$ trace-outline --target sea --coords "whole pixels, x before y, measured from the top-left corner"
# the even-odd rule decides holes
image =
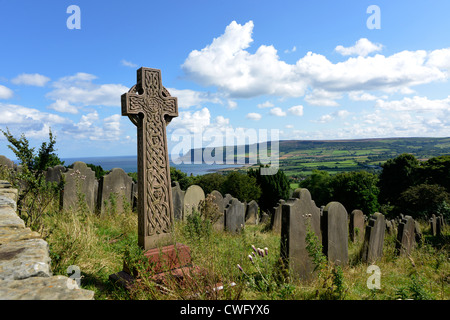
[[[137,156],[110,156],[106,157],[88,157],[66,158],[61,158],[65,165],[67,166],[77,161],[81,161],[88,164],[99,165],[105,170],[110,170],[114,168],[122,168],[126,173],[133,172],[137,172]],[[171,161],[169,161],[170,166],[175,168],[185,173],[189,176],[191,175],[196,176],[219,171],[219,170],[231,168],[242,167],[243,165],[212,164],[192,164],[186,163],[176,164]]]

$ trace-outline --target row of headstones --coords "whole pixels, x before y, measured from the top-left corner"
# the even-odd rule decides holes
[[[199,211],[201,202],[210,196],[212,201],[217,207],[218,218],[214,225],[217,230],[224,230],[233,233],[239,233],[246,224],[257,224],[260,222],[259,213],[259,207],[256,201],[253,200],[248,203],[240,201],[229,194],[223,195],[217,190],[212,191],[206,198],[202,188],[197,185],[191,185],[184,192],[180,187],[178,182],[174,181],[172,184],[172,195],[174,210],[174,218],[177,220],[186,221],[187,217],[192,214],[193,209]]]
[[[308,280],[313,276],[314,265],[307,249],[307,232],[312,231],[322,245],[323,253],[332,264],[344,266],[348,264],[348,237],[353,241],[363,241],[361,256],[362,261],[371,264],[381,258],[383,251],[383,246],[387,223],[396,226],[397,221],[387,221],[383,214],[376,212],[365,222],[365,216],[361,210],[352,211],[349,222],[347,211],[341,203],[334,201],[318,209],[311,197],[311,193],[306,189],[302,188],[294,191],[293,198],[286,201],[281,200],[278,206],[274,208],[272,228],[277,233],[279,229],[281,244],[281,257],[292,272],[301,279]],[[399,255],[408,255],[414,247],[417,238],[421,236],[419,227],[412,217],[402,215],[398,220],[397,244],[396,248]]]
[[[442,230],[444,225],[445,225],[445,221],[443,215],[436,216],[435,214],[432,214],[431,218],[429,219],[431,234],[434,236],[438,236],[442,234]]]

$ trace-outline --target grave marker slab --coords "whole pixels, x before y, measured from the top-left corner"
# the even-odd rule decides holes
[[[240,233],[245,224],[245,211],[246,207],[244,203],[241,203],[237,198],[233,198],[226,207],[224,211],[225,230],[232,233]]]
[[[282,206],[285,202],[285,200],[281,199],[280,199],[277,206],[273,208],[272,221],[271,219],[272,228],[271,228],[274,233],[279,234],[281,233],[282,217]]]
[[[211,193],[211,194],[214,198],[213,197],[213,201],[217,206],[218,212],[220,215],[219,219],[214,223],[213,227],[217,230],[223,230],[224,228],[224,210],[225,206],[224,203],[224,199],[222,195],[219,191],[215,190],[214,189]]]
[[[247,224],[253,225],[257,225],[259,221],[258,220],[258,213],[259,207],[258,203],[254,200],[253,200],[249,202],[246,207],[245,222]]]
[[[185,192],[181,188],[178,181],[174,181],[173,183],[172,181],[172,198],[174,210],[174,218],[181,221],[183,218],[183,209]]]
[[[78,161],[73,163],[73,168],[62,174],[65,182],[64,188],[61,192],[61,199],[62,209],[67,210],[71,209],[76,210],[79,208],[79,201],[78,197],[79,193],[83,197],[88,209],[93,213],[96,207],[95,200],[96,189],[95,188],[95,180],[96,182],[95,173],[84,162]]]
[[[382,255],[383,251],[384,238],[385,234],[386,224],[384,215],[376,211],[369,219],[368,224],[366,228],[362,254],[362,261],[371,264],[380,259]]]
[[[131,208],[132,200],[132,178],[126,174],[124,170],[120,168],[113,168],[111,172],[101,178],[99,182],[98,191],[98,207],[101,214],[103,214],[109,209],[110,211],[115,209],[117,213],[123,213],[126,202]],[[114,209],[114,200],[116,204]]]
[[[191,215],[194,209],[198,211],[198,207],[201,201],[205,200],[205,194],[203,190],[200,186],[196,185],[192,185],[187,188],[187,189],[184,196],[183,215],[183,220],[186,220],[187,217]]]
[[[406,215],[401,220],[398,227],[398,231],[396,248],[398,253],[401,255],[408,255],[414,247],[415,243],[415,223],[414,219],[410,216]]]
[[[332,201],[323,210],[321,225],[322,229],[322,241],[324,253],[328,258],[329,261],[337,265],[343,266],[348,264],[348,215],[344,206],[340,202]]]
[[[363,212],[360,210],[356,209],[351,212],[350,217],[349,230],[350,234],[350,238],[352,242],[363,241],[364,239],[365,224],[365,220]]]

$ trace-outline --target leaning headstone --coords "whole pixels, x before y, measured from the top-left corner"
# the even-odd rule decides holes
[[[352,242],[363,241],[364,239],[364,225],[365,227],[364,215],[362,211],[356,209],[351,212],[350,217],[349,229],[350,235],[350,239]]]
[[[343,266],[348,264],[348,221],[347,219],[348,215],[346,210],[341,203],[334,201],[331,202],[324,208],[321,222],[322,234],[322,242],[324,254],[327,256],[329,261],[337,265]]]
[[[313,274],[313,271],[315,267],[307,250],[306,237],[308,231],[313,229],[311,225],[312,217],[308,213],[301,198],[291,198],[282,205],[282,221],[280,243],[280,254],[285,266],[289,268],[290,272],[301,280],[310,280]],[[319,233],[315,233],[319,242],[320,230]]]
[[[386,225],[384,215],[376,211],[369,219],[368,224],[366,228],[364,242],[362,252],[362,261],[371,264],[380,259],[382,255]]]
[[[126,174],[124,170],[120,168],[113,168],[112,171],[107,174],[100,179],[98,189],[98,207],[101,214],[108,212],[111,213],[123,213],[126,206],[131,208],[132,198],[131,200],[132,192],[132,178]]]
[[[396,249],[399,255],[406,255],[410,254],[410,253],[413,248],[415,244],[415,236],[414,232],[415,228],[415,223],[414,219],[410,216],[406,215],[401,220],[399,224],[398,229]]]
[[[183,220],[184,220],[189,216],[192,214],[193,210],[198,210],[199,208],[198,207],[201,201],[205,200],[205,195],[203,190],[200,186],[196,185],[192,185],[187,188],[187,189],[184,196],[183,215]]]
[[[258,223],[263,224],[268,224],[270,221],[270,217],[266,212],[262,212],[260,220],[260,222]]]
[[[258,212],[259,208],[258,204],[254,199],[247,204],[246,209],[245,223],[247,224],[254,225],[258,224],[259,221],[258,216]]]
[[[422,234],[420,226],[421,225],[417,222],[419,221],[414,221],[415,225],[414,233],[415,235],[415,239],[416,243],[420,243],[422,239]]]
[[[395,231],[394,230],[394,226],[391,220],[386,220],[386,233],[389,235],[393,235]]]
[[[215,190],[214,189],[211,193],[211,194],[213,198],[213,203],[216,204],[219,216],[219,217],[213,226],[216,230],[223,230],[224,228],[224,207],[225,209],[224,203],[224,199],[222,195],[219,191]]]
[[[180,222],[183,218],[183,208],[185,191],[182,190],[180,186],[178,181],[173,181],[172,184],[172,197],[174,212],[174,219],[176,220],[180,220]]]
[[[80,204],[83,205],[85,204],[90,212],[95,212],[95,173],[83,162],[78,161],[73,164],[73,168],[62,174],[64,175],[64,182],[65,180],[64,188],[61,192],[61,202],[63,210],[71,210],[69,209],[77,210]],[[83,204],[79,203],[81,201],[85,202]]]
[[[271,228],[274,233],[279,234],[281,233],[282,215],[282,206],[285,202],[285,200],[281,199],[280,199],[277,206],[273,208],[273,211],[271,223],[272,224]]]
[[[237,199],[233,198],[224,210],[224,222],[225,230],[231,233],[240,233],[245,223],[245,204],[241,202]]]
[[[62,173],[66,172],[67,170],[68,169],[61,165],[56,165],[58,166],[48,168],[46,171],[45,176],[46,181],[49,182],[54,182],[58,183],[61,181]]]

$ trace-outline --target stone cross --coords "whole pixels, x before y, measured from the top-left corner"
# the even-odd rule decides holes
[[[126,93],[121,96],[122,115],[127,117],[137,126],[138,148],[138,242],[145,251],[170,240],[174,217],[172,199],[169,162],[166,132],[166,127],[173,118],[178,116],[178,106],[176,97],[171,97],[168,91],[162,84],[160,70],[141,67],[137,72],[137,83]]]

